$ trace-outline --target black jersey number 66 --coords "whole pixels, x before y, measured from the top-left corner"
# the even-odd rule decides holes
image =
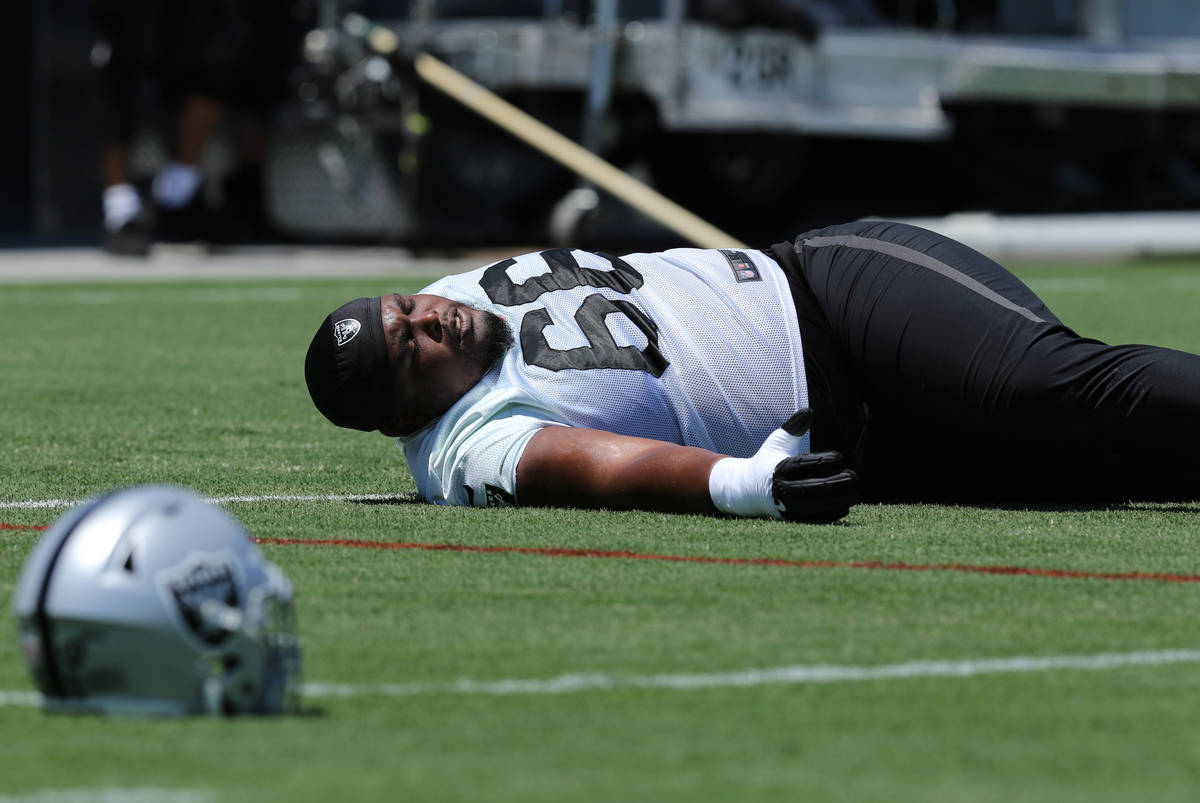
[[[530,309],[523,317],[520,334],[521,345],[526,362],[550,370],[607,368],[644,371],[659,378],[669,365],[658,346],[658,329],[654,321],[630,301],[609,298],[597,292],[585,297],[573,318],[588,341],[588,346],[558,350],[549,344],[544,331],[553,321],[545,308]],[[551,270],[517,285],[508,275],[507,268],[516,262],[508,258],[489,267],[480,280],[481,286],[493,302],[502,306],[516,306],[531,303],[545,293],[583,286],[609,288],[624,294],[644,284],[642,275],[618,257],[602,255],[612,266],[612,270],[601,270],[581,267],[569,249],[552,249],[540,253]],[[606,324],[607,316],[621,313],[647,337],[647,345],[643,350],[632,345],[618,346]]]

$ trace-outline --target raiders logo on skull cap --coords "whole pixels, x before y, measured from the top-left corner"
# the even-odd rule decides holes
[[[333,324],[333,331],[337,346],[343,346],[352,339],[361,329],[361,323],[356,319],[350,318],[339,320]]]
[[[394,407],[388,355],[381,315],[381,299],[376,297],[355,299],[343,305],[326,317],[310,343],[305,362],[305,378],[313,402],[324,416],[338,426],[372,432],[385,426],[392,416]]]

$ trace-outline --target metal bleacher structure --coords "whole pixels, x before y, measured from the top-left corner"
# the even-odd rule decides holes
[[[399,37],[402,53],[429,52],[558,129],[647,179],[666,194],[734,228],[750,231],[830,214],[942,214],[960,207],[1023,212],[1181,208],[1200,205],[1200,7],[1188,0],[1055,0],[702,3],[597,1],[582,9],[562,0],[505,5],[504,15],[481,10],[502,4],[433,2],[354,4]],[[374,54],[347,26],[347,4],[326,0],[304,40],[304,72],[288,120],[289,144],[273,161],[273,213],[289,228],[337,237],[464,239],[515,236],[541,225],[575,182],[567,172],[424,86],[399,61]]]
[[[409,57],[425,51],[701,215],[748,241],[829,221],[870,215],[916,217],[978,210],[1012,214],[1200,209],[1200,4],[1191,0],[436,0],[296,0],[298,26],[289,98],[278,111],[267,173],[268,210],[281,230],[304,241],[471,244],[542,241],[584,184],[578,177],[419,80]],[[35,226],[45,232],[67,231],[62,209],[96,159],[79,153],[87,135],[75,109],[52,84],[61,53],[86,53],[87,42],[39,3],[33,15],[57,41],[35,65],[35,97],[46,98],[33,144]],[[661,230],[603,198],[598,210],[565,217],[654,243]],[[372,49],[361,33],[365,21],[393,32],[400,46],[390,58]],[[144,164],[161,157],[161,146],[149,141],[140,150]],[[93,215],[94,195],[70,201]],[[69,90],[81,96],[87,86],[81,70]]]

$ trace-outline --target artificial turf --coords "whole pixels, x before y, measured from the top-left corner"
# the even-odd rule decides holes
[[[421,281],[339,280],[0,286],[0,455],[0,524],[13,528],[44,527],[66,508],[14,503],[78,499],[116,486],[155,482],[181,484],[209,496],[370,495],[370,501],[245,501],[226,504],[296,586],[307,683],[345,685],[348,697],[314,684],[302,715],[277,719],[154,721],[47,715],[29,705],[0,703],[0,801],[65,799],[312,800],[712,800],[1067,801],[1192,800],[1200,777],[1200,731],[1193,701],[1200,687],[1197,663],[1013,672],[733,685],[722,680],[782,667],[864,667],[1200,649],[1200,507],[1188,503],[1083,510],[860,505],[838,526],[805,526],[633,512],[447,509],[421,504],[395,445],[380,436],[336,430],[312,410],[300,373],[304,351],[319,319],[348,297],[419,288]],[[1113,342],[1149,342],[1200,352],[1200,262],[1159,262],[1102,266],[1028,266],[1019,271],[1065,322],[1085,334]],[[0,618],[0,694],[31,691],[10,615]],[[0,599],[8,599],[37,529],[0,529]],[[537,551],[471,551],[273,543],[272,539],[518,548]],[[677,676],[718,678],[703,689],[636,683]],[[547,681],[581,675],[601,679],[583,690],[553,692]],[[993,574],[947,566],[1050,569],[1047,575]],[[531,680],[504,693],[488,682]]]

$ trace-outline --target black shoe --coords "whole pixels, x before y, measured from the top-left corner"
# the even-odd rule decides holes
[[[107,253],[117,256],[129,256],[144,257],[148,255],[152,241],[151,233],[148,225],[138,217],[124,223],[118,230],[103,229],[102,246]]]

